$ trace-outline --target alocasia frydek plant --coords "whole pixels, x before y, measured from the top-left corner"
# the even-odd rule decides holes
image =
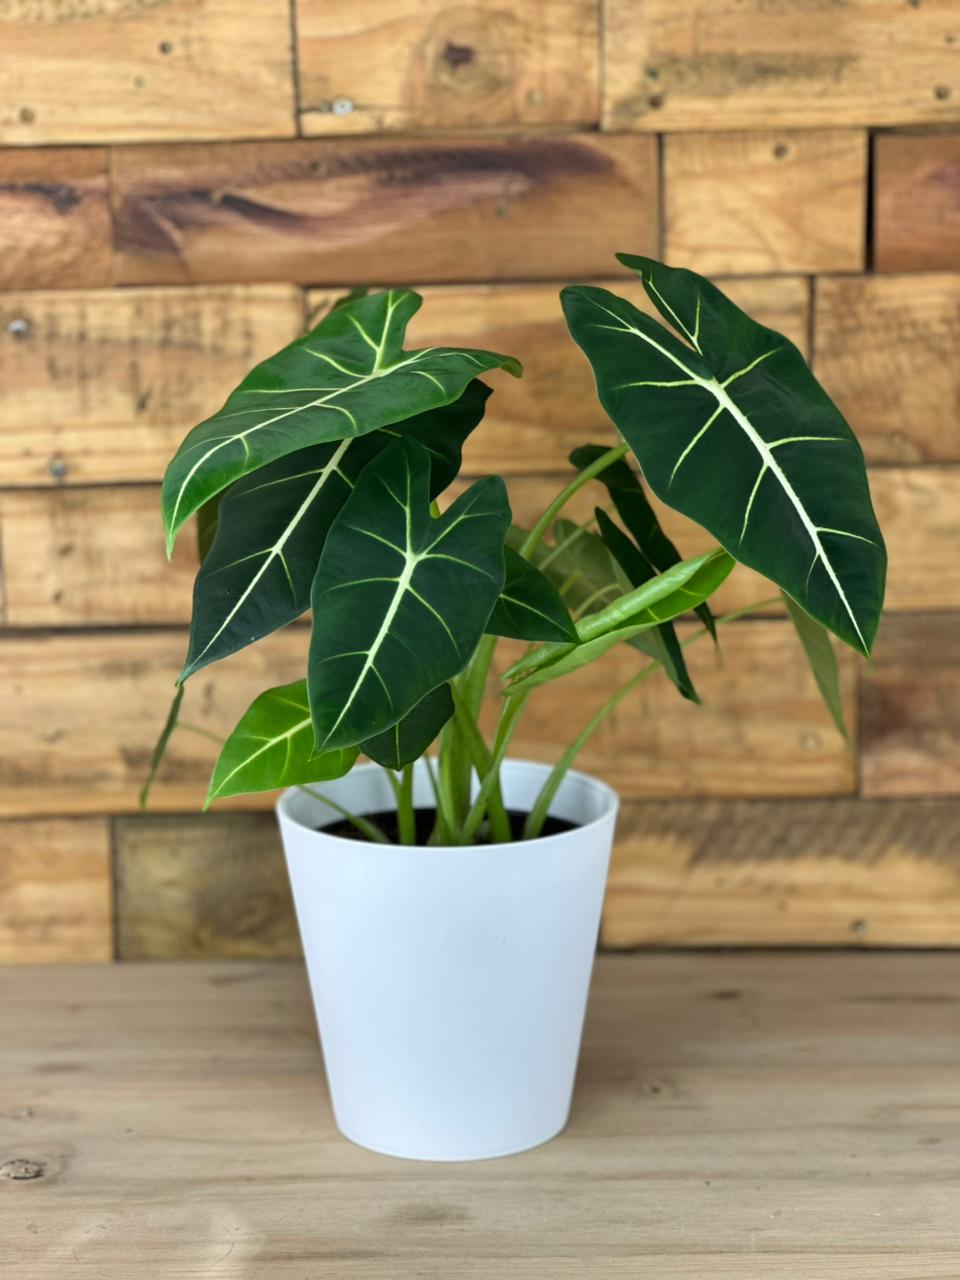
[[[886,559],[859,444],[791,341],[753,321],[705,278],[640,257],[617,255],[637,275],[666,326],[605,289],[573,285],[561,294],[567,326],[593,368],[601,403],[620,433],[616,447],[586,445],[570,455],[575,474],[529,531],[514,527],[504,480],[491,476],[472,483],[442,510],[438,501],[459,474],[462,444],[482,419],[489,390],[478,378],[492,369],[522,372],[515,358],[477,349],[403,349],[405,328],[422,300],[407,290],[349,297],[310,332],[252,370],[218,412],[189,433],[166,471],[161,501],[169,548],[187,519],[197,515],[202,562],[196,580],[189,648],[154,768],[176,723],[184,683],[193,673],[311,612],[312,622],[304,679],[261,693],[226,740],[213,773],[208,799],[289,786],[311,787],[345,774],[363,754],[386,768],[396,794],[400,839],[413,841],[412,766],[425,756],[436,798],[435,843],[511,840],[498,774],[525,706],[535,691],[625,642],[637,651],[638,670],[595,714],[563,753],[526,821],[524,837],[537,836],[560,781],[590,734],[637,683],[662,670],[685,699],[698,701],[673,620],[694,611],[705,635],[718,636],[710,599],[737,561],[760,572],[780,589],[837,726],[843,728],[835,656],[827,632],[869,656],[882,607]],[[685,561],[659,525],[642,481],[658,498],[702,524],[720,543],[709,553]],[[502,709],[491,741],[478,722],[499,636],[527,642],[526,652],[499,679]],[[572,496],[593,480],[609,500],[587,524],[573,524],[561,514]],[[369,839],[386,838],[361,816],[347,815]]]

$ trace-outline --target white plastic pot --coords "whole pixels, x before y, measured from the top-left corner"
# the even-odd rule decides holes
[[[511,1154],[542,1143],[564,1129],[570,1104],[618,803],[615,791],[588,776],[570,772],[550,808],[553,815],[579,824],[574,830],[525,842],[471,847],[388,846],[332,836],[315,829],[339,817],[315,797],[293,788],[281,796],[277,809],[320,1033],[336,1123],[346,1138],[384,1154],[427,1160],[471,1160]],[[393,795],[379,767],[363,766],[320,789],[356,815],[392,809]],[[549,771],[542,764],[512,761],[503,766],[502,783],[507,808],[528,811]],[[423,808],[434,804],[428,777],[420,765],[415,776],[415,803]]]

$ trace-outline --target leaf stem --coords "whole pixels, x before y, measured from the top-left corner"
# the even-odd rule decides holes
[[[577,474],[549,505],[530,531],[519,549],[519,554],[528,559],[542,540],[556,516],[577,492],[612,463],[624,457],[630,451],[626,442],[612,448],[601,455],[592,463]]]
[[[378,825],[361,816],[354,814],[325,794],[306,784],[299,784],[297,789],[320,801],[353,825],[369,840],[377,843],[390,844],[390,840]]]

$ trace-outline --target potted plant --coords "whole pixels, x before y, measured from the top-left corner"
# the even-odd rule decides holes
[[[780,589],[831,712],[843,731],[836,661],[828,633],[869,656],[882,607],[886,550],[871,505],[862,453],[849,427],[789,340],[751,320],[706,279],[641,257],[618,255],[640,278],[663,324],[604,289],[577,284],[560,295],[569,331],[593,367],[600,401],[619,432],[620,444],[576,449],[571,479],[529,530],[514,527],[503,479],[481,478],[440,507],[460,468],[462,444],[484,415],[487,370],[522,371],[512,356],[453,348],[404,351],[404,330],[421,299],[407,290],[350,295],[308,333],[250,371],[219,412],[189,433],[166,471],[161,501],[169,547],[189,517],[198,516],[202,562],[196,579],[189,649],[154,764],[176,724],[184,683],[195,671],[312,612],[304,679],[260,694],[227,739],[214,769],[208,799],[285,787],[277,806],[338,1125],[348,1138],[385,1153],[431,1159],[472,1159],[520,1151],[560,1132],[568,1112],[618,799],[607,786],[570,769],[581,746],[638,683],[660,671],[686,700],[698,701],[673,620],[694,611],[702,637],[720,638],[710,599],[737,561],[762,573]],[[559,726],[571,739],[552,766],[510,759],[510,741],[535,690],[625,643],[637,651],[637,672],[582,726]],[[700,522],[719,542],[709,553],[684,560],[659,525],[642,481],[664,502]],[[591,522],[573,525],[562,513],[571,496],[593,481],[606,496]],[[490,675],[499,639],[526,642],[499,675]],[[480,712],[500,704],[490,736]]]

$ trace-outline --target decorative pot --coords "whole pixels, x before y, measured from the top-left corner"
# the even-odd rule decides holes
[[[281,795],[277,809],[320,1034],[336,1123],[347,1139],[384,1154],[426,1160],[472,1160],[512,1154],[544,1142],[564,1129],[570,1104],[618,804],[614,790],[584,774],[569,772],[555,798],[550,815],[578,824],[574,829],[529,841],[471,847],[388,846],[330,835],[319,829],[340,816],[314,796],[294,788]],[[378,766],[366,765],[317,788],[354,814],[367,815],[396,807],[389,783]],[[509,760],[501,770],[506,808],[528,812],[549,772],[547,765]],[[434,807],[428,775],[421,761],[415,772],[414,799],[418,807]]]

